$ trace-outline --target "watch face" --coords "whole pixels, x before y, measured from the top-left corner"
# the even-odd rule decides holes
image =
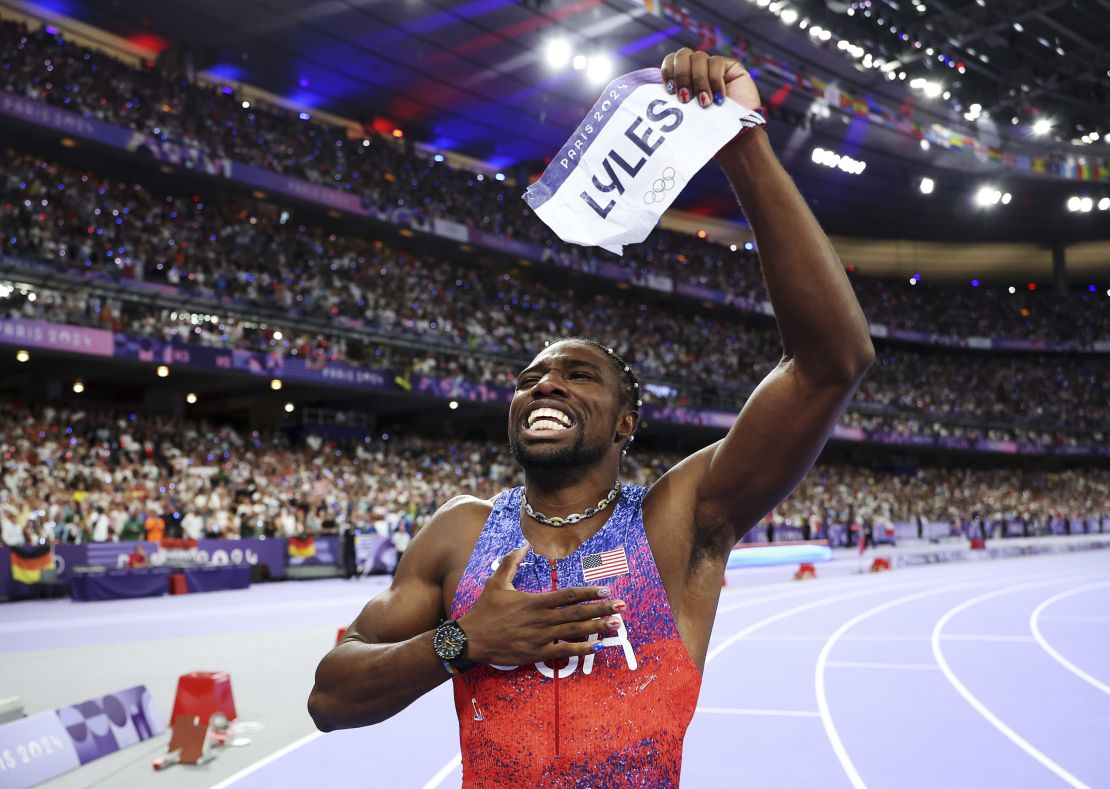
[[[453,622],[446,622],[438,628],[433,639],[433,643],[436,654],[443,660],[453,660],[459,657],[462,653],[466,644],[466,637],[461,628]]]

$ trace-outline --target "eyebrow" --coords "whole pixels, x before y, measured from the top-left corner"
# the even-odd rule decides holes
[[[569,359],[562,363],[567,367],[572,368],[587,367],[599,373],[602,371],[602,367],[590,361],[582,359]],[[525,375],[544,367],[547,362],[541,362],[525,369],[516,376],[518,380]]]

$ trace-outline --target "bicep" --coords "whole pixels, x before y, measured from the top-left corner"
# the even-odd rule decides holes
[[[822,383],[808,381],[789,360],[784,360],[764,379],[749,398],[726,437],[703,455],[697,488],[697,522],[729,523],[738,538],[791,493],[812,466],[826,442],[839,416],[855,391],[856,382]]]

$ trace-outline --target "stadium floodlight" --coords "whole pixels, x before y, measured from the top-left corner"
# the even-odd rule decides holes
[[[585,55],[581,54],[576,54],[572,60],[572,67],[576,70],[584,70],[587,64],[587,59]]]
[[[270,381],[270,388],[274,391],[280,391],[283,387],[283,383],[281,379],[275,378]]]
[[[586,67],[586,74],[589,81],[596,84],[600,84],[606,82],[610,77],[613,71],[613,63],[607,55],[599,54],[590,58]]]
[[[1009,286],[1007,291],[1011,294],[1015,294],[1016,292],[1016,287],[1014,286]]]
[[[1080,198],[1080,211],[1085,213],[1093,211],[1094,206],[1094,202],[1092,198],[1088,196]]]
[[[78,380],[73,383],[72,387],[72,391],[77,394],[84,393],[85,387],[81,380]]]
[[[922,194],[932,194],[935,187],[935,183],[933,179],[929,177],[923,177],[920,182],[919,187]]]
[[[1001,200],[1003,195],[1001,191],[989,185],[981,186],[976,193],[974,198],[977,205],[984,207],[990,207],[998,204]]]
[[[292,413],[295,409],[295,405],[291,402],[287,402],[284,406],[285,413]]]
[[[459,406],[459,405],[458,401],[453,400],[448,403],[449,410],[457,410]]]
[[[198,399],[196,393],[188,393],[185,398],[187,403],[191,405],[196,403]]]
[[[549,41],[545,49],[545,55],[547,63],[551,68],[560,69],[566,66],[571,60],[573,54],[569,43],[564,38],[556,38]]]
[[[1071,212],[1076,212],[1080,210],[1080,198],[1077,196],[1072,196],[1068,198],[1066,204],[1067,210]]]
[[[1102,197],[1098,203],[1098,209],[1101,211],[1105,211],[1110,210],[1110,197]]]
[[[22,363],[27,363],[30,359],[30,355],[28,351],[24,349],[19,349],[16,354],[16,358],[17,362]]]
[[[170,370],[168,366],[164,365],[159,365],[156,369],[156,375],[161,378],[165,378],[169,376]]]
[[[1053,123],[1050,119],[1044,118],[1038,118],[1034,123],[1032,129],[1033,134],[1037,136],[1042,136],[1048,133],[1052,129]]]
[[[241,105],[243,109],[249,109],[250,107],[250,102],[246,100],[242,101]]]
[[[780,20],[786,25],[792,25],[798,20],[798,12],[792,8],[788,8],[783,10],[780,16]]]
[[[1012,194],[1008,192],[1002,193],[1001,202],[1004,205],[1009,205],[1012,200]]]

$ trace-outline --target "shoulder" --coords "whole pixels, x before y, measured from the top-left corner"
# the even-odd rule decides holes
[[[457,495],[439,507],[424,527],[413,538],[409,551],[413,553],[415,558],[442,569],[448,567],[456,555],[464,551],[469,555],[478,536],[493,510],[498,497],[483,499],[469,495]]]

